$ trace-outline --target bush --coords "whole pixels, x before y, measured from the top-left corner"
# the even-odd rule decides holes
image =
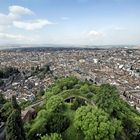
[[[80,107],[84,105],[85,105],[85,100],[84,99],[76,98],[71,106],[71,107],[72,110],[76,110]]]
[[[88,98],[92,98],[93,97],[93,93],[92,92],[88,92],[90,93],[87,93],[86,97]]]
[[[59,113],[51,113],[47,120],[47,123],[46,128],[47,132],[52,133],[56,133],[54,132],[61,133],[66,130],[69,126],[70,125],[70,121],[66,116]]]
[[[46,107],[47,111],[52,112],[62,112],[64,108],[64,102],[62,97],[58,96],[53,96],[51,97],[50,97],[46,104]]]
[[[75,100],[71,106],[72,111],[73,110],[76,110],[79,106],[79,105],[78,101]]]
[[[53,134],[41,137],[41,140],[62,140],[62,139],[61,135],[56,133],[51,133]]]

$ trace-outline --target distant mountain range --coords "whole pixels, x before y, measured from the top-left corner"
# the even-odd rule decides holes
[[[105,49],[110,48],[128,48],[132,49],[131,48],[135,49],[139,49],[140,47],[140,46],[132,45],[76,45],[60,44],[8,44],[2,45],[1,43],[0,48],[1,49],[3,50],[4,49],[20,48],[43,48],[41,47],[46,48],[44,47],[51,48],[88,48],[92,49],[93,48]]]

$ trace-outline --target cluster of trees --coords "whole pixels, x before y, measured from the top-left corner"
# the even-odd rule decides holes
[[[140,115],[135,109],[131,107],[124,101],[120,98],[118,93],[116,87],[108,84],[104,84],[100,86],[94,85],[86,81],[82,82],[74,77],[68,77],[61,80],[57,80],[47,91],[46,90],[44,103],[39,110],[35,119],[28,123],[24,124],[24,130],[21,118],[21,109],[17,103],[15,97],[13,97],[11,102],[5,102],[2,95],[0,97],[0,101],[3,102],[3,106],[1,108],[2,112],[1,117],[7,121],[6,126],[6,139],[9,140],[26,140],[24,139],[33,140],[60,140],[64,139],[71,140],[71,139],[78,140],[84,139],[89,140],[140,140]],[[64,102],[69,97],[75,96],[75,98],[70,102]],[[8,108],[10,108],[8,112]]]
[[[72,111],[73,110],[76,110],[80,107],[86,105],[84,99],[76,98],[73,102],[71,106]]]
[[[6,101],[2,93],[0,93],[0,109],[3,105],[4,103],[5,105]]]
[[[19,73],[19,70],[17,68],[11,67],[6,67],[2,69],[0,69],[0,78],[7,78],[12,75],[15,74]]]
[[[69,126],[70,122],[69,118],[65,115],[63,113],[65,109],[63,98],[59,96],[56,95],[52,96],[51,96],[40,111],[39,111],[37,116],[35,120],[30,124],[29,123],[26,127],[26,129],[28,133],[28,139],[32,140],[41,138],[39,137],[48,134],[48,136],[43,136],[47,139],[49,137],[51,139],[53,133],[57,133],[59,134],[66,130]]]
[[[76,112],[75,117],[74,124],[76,128],[81,130],[84,134],[85,136],[85,140],[100,140],[105,139],[112,140],[114,139],[116,134],[119,134],[122,129],[121,124],[121,122],[115,119],[111,120],[110,119],[107,113],[106,114],[103,110],[96,107],[90,106],[81,106]]]
[[[40,68],[38,67],[40,66],[32,67],[31,68],[31,74],[33,75],[37,75],[40,79],[44,78],[45,74],[49,73],[47,74],[52,74],[52,72],[50,68],[50,66],[51,65],[47,64],[45,65]]]
[[[11,103],[12,107],[12,111],[8,118],[7,117],[6,126],[6,140],[23,140],[27,139],[25,137],[24,129],[23,128],[23,124],[21,118],[21,110],[18,104],[17,105],[16,97],[14,96],[12,96]]]
[[[0,88],[4,83],[4,81],[0,79]]]
[[[0,94],[0,120],[4,122],[5,122],[6,136],[6,140],[24,140],[26,139],[23,127],[23,124],[21,118],[21,111],[20,107],[17,102],[15,96],[12,96],[11,101],[9,101],[5,100],[2,94]]]
[[[126,102],[121,99],[120,98],[117,90],[115,86],[112,86],[108,84],[104,84],[100,86],[94,85],[86,81],[87,82],[82,82],[73,77],[69,78],[66,78],[60,81],[59,79],[51,88],[50,88],[46,94],[46,98],[48,95],[48,97],[54,95],[61,95],[62,97],[66,97],[62,95],[64,94],[68,94],[66,95],[70,96],[74,94],[77,95],[81,95],[85,97],[94,103],[98,108],[99,109],[93,108],[91,109],[96,110],[96,114],[98,109],[102,111],[108,119],[109,122],[108,125],[112,125],[111,131],[113,132],[110,138],[123,140],[128,139],[136,140],[140,138],[140,114],[133,108],[129,106]],[[75,99],[71,105],[71,109],[74,110],[80,109],[81,105],[86,105],[83,103],[84,104],[78,103],[77,99],[76,101]],[[87,134],[81,129],[80,131],[85,134],[86,138]],[[92,131],[91,136],[96,135]],[[77,128],[82,127],[77,125],[76,124]],[[81,114],[78,111],[77,115]],[[90,123],[90,125],[93,130],[93,127]],[[90,112],[90,120],[91,118],[92,120]],[[82,126],[85,123],[81,123]],[[86,123],[84,127],[88,125]],[[88,131],[88,135],[89,134],[90,131]],[[82,113],[84,114],[84,110]],[[87,130],[89,129],[87,126]],[[86,111],[86,108],[81,109],[85,109]],[[93,119],[94,120],[95,116]],[[98,135],[97,138],[98,140]]]
[[[5,121],[6,121],[8,116],[9,116],[11,112],[10,113],[11,108],[11,104],[12,103],[8,102],[7,101],[4,97],[2,93],[0,93],[0,120]]]
[[[7,78],[14,74],[20,73],[19,72],[17,68],[10,67],[6,67],[2,69],[0,69],[0,87],[4,85],[4,81],[3,78]]]
[[[52,133],[51,135],[48,135],[41,137],[41,140],[62,140],[62,138],[60,134],[56,133]]]
[[[100,86],[100,90],[99,91],[96,95],[95,101],[97,106],[102,109],[108,114],[110,118],[115,118],[122,122],[121,123],[123,128],[119,138],[120,140],[123,137],[128,138],[132,140],[136,140],[140,139],[140,115],[135,109],[131,107],[125,102],[121,99],[120,100],[119,95],[115,86],[112,86],[108,84],[104,84]]]

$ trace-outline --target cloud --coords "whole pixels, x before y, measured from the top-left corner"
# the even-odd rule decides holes
[[[0,25],[6,25],[11,24],[12,20],[11,17],[10,17],[7,15],[0,13],[0,17],[1,21],[0,19]]]
[[[53,24],[53,23],[47,20],[43,20],[39,19],[41,20],[28,21],[24,22],[26,21],[14,21],[13,24],[15,27],[27,30],[31,30],[40,29],[47,25]]]
[[[9,14],[12,15],[18,16],[21,15],[26,15],[24,14],[30,15],[34,14],[34,12],[27,8],[21,6],[15,5],[11,6],[9,6]]]
[[[1,20],[0,21],[0,31],[2,31],[10,28],[14,19],[12,19],[14,18],[9,15],[7,15],[0,13],[0,19],[3,19]]]
[[[9,43],[10,42],[11,43],[12,42],[16,43],[14,42],[19,43],[24,43],[22,42],[27,43],[31,43],[37,41],[38,38],[36,36],[32,37],[27,36],[19,34],[14,34],[4,33],[0,33],[0,41]]]
[[[0,25],[0,31],[4,31],[10,28],[11,26],[10,25],[4,26],[6,25]]]
[[[26,21],[22,20],[24,18],[23,15],[34,15],[34,12],[27,8],[21,6],[13,5],[14,6],[9,6],[9,13],[7,14],[0,13],[0,19],[3,19],[1,20],[0,21],[0,31],[2,31],[9,28],[14,26],[14,27],[27,30],[31,30],[40,29],[46,26],[47,25],[54,24],[46,19],[39,19]]]
[[[101,32],[99,32],[92,30],[88,32],[88,36],[91,37],[96,37],[97,38],[103,36],[103,33]]]

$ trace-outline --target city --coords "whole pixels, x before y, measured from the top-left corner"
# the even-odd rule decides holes
[[[59,78],[63,77],[72,76],[73,75],[83,80],[88,80],[94,83],[99,84],[108,83],[117,86],[121,97],[127,100],[132,106],[136,105],[136,107],[140,112],[140,94],[139,96],[140,88],[140,49],[125,49],[121,48],[111,49],[91,49],[87,50],[81,49],[70,49],[68,50],[64,48],[60,51],[59,49],[54,51],[53,48],[51,50],[39,51],[35,51],[31,49],[26,51],[17,49],[14,50],[0,51],[0,66],[1,68],[14,66],[16,68],[21,72],[16,75],[12,75],[6,79],[0,79],[6,82],[0,88],[1,91],[8,100],[13,94],[16,95],[18,101],[25,101],[29,100],[32,101],[36,99],[37,92],[41,92],[41,90],[45,90],[48,86],[52,84],[55,78]],[[33,67],[38,67],[39,69],[48,63],[52,74],[38,75],[32,75]]]
[[[140,140],[140,31],[139,27],[140,23],[140,0],[35,0],[1,0],[0,5],[0,140]]]

